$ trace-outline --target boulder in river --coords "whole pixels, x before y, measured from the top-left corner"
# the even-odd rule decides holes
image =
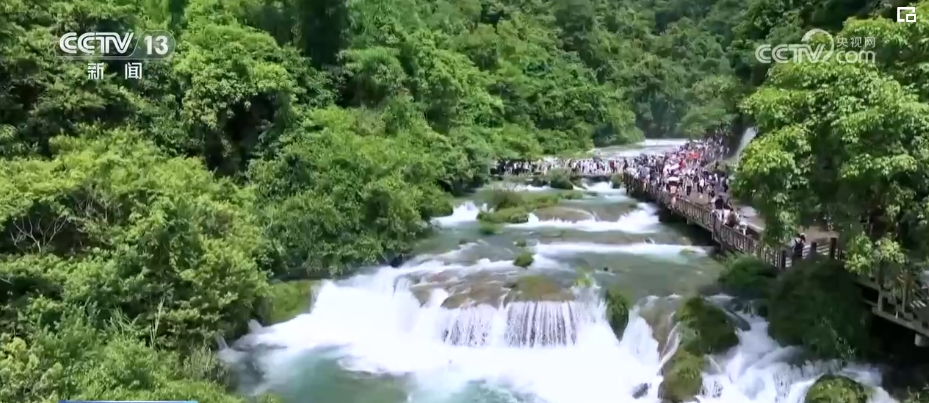
[[[534,259],[533,254],[527,251],[525,251],[518,254],[514,260],[513,264],[518,267],[527,268],[533,263]]]
[[[659,388],[659,396],[674,403],[692,401],[702,387],[702,373],[706,363],[705,355],[722,353],[737,345],[739,341],[736,332],[736,326],[726,312],[701,297],[691,297],[684,301],[675,313],[678,335],[680,342],[677,350],[661,370],[664,378]]]
[[[700,393],[702,386],[702,375],[705,364],[705,358],[684,349],[678,349],[675,353],[662,369],[663,380],[659,387],[659,396],[663,399],[675,403],[680,403],[693,401],[695,396]]]
[[[864,386],[848,377],[836,375],[826,375],[819,378],[808,391],[803,403],[866,403],[869,399],[869,390]]]
[[[739,341],[735,331],[737,327],[725,311],[700,297],[690,297],[676,310],[675,317],[679,325],[681,348],[692,352],[698,355],[715,354],[722,353],[737,345]]]
[[[573,292],[569,289],[555,280],[544,276],[537,275],[521,276],[506,285],[510,290],[505,299],[505,303],[535,301],[546,301],[563,302],[575,300]]]
[[[632,394],[633,398],[638,399],[646,395],[650,389],[650,385],[647,383],[643,383],[638,385],[633,389]]]
[[[622,337],[629,320],[629,312],[631,305],[630,301],[621,290],[614,288],[610,288],[605,292],[606,312],[606,316],[614,333],[618,337]]]

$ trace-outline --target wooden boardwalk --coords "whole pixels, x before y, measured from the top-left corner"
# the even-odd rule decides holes
[[[758,238],[744,234],[733,228],[724,225],[708,207],[679,196],[672,205],[670,194],[655,187],[646,187],[645,182],[627,175],[623,179],[628,194],[633,197],[648,198],[674,214],[684,217],[687,221],[710,232],[714,241],[727,250],[736,251],[754,256],[781,270],[785,270],[793,265],[792,248],[786,245],[780,248],[772,247],[761,242]],[[874,314],[916,332],[916,344],[921,345],[929,344],[929,292],[925,288],[923,282],[909,276],[888,276],[880,269],[868,276],[862,276],[858,282],[863,288],[863,300],[871,307]],[[836,237],[823,240],[812,240],[804,250],[803,259],[809,259],[818,256],[831,259],[843,259],[844,254]]]

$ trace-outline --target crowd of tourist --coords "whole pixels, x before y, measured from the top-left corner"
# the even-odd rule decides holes
[[[544,175],[554,170],[565,170],[574,175],[587,176],[609,176],[622,172],[622,160],[593,157],[591,158],[569,159],[543,159],[534,161],[528,160],[511,160],[499,161],[493,168],[491,173],[496,176],[511,175],[528,175],[533,174]]]
[[[707,203],[721,222],[728,226],[739,229],[744,234],[748,228],[742,221],[737,210],[733,208],[729,195],[730,179],[727,172],[721,169],[718,161],[726,156],[729,151],[722,136],[698,141],[689,141],[675,150],[657,155],[641,155],[634,158],[631,163],[624,164],[625,172],[638,178],[646,178],[645,185],[661,188],[672,195],[672,203],[676,203],[677,198],[683,196],[699,203]]]
[[[642,154],[633,158],[601,158],[597,157],[573,159],[509,160],[498,162],[491,171],[495,175],[544,175],[554,170],[567,170],[573,175],[588,176],[610,176],[621,173],[644,179],[647,187],[658,187],[671,194],[672,205],[682,196],[693,202],[708,206],[722,224],[736,229],[743,234],[757,235],[740,216],[738,209],[734,208],[729,193],[731,179],[727,170],[721,168],[719,161],[728,156],[730,151],[723,136],[715,136],[706,139],[689,141],[675,150],[659,154]],[[798,233],[793,243],[795,258],[802,256],[806,241],[805,234]]]

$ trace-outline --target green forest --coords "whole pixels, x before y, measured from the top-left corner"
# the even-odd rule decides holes
[[[430,218],[451,212],[451,198],[488,182],[491,160],[570,154],[652,138],[700,137],[709,133],[732,133],[734,142],[745,127],[756,124],[763,134],[746,152],[735,186],[782,235],[824,210],[851,235],[856,266],[926,257],[929,208],[929,22],[929,1],[918,4],[916,24],[894,23],[895,5],[875,1],[711,0],[127,0],[3,0],[0,9],[0,402],[43,403],[62,399],[244,401],[213,354],[213,336],[241,336],[249,319],[266,315],[274,280],[341,277],[360,265],[388,261],[431,233]],[[179,45],[170,60],[145,63],[142,80],[123,79],[123,61],[107,61],[104,80],[88,80],[86,63],[61,60],[54,49],[65,32],[139,32],[170,30]],[[813,26],[846,36],[876,38],[877,64],[784,64],[771,69],[753,59],[756,45],[794,43]],[[886,225],[864,229],[857,219],[864,214]]]

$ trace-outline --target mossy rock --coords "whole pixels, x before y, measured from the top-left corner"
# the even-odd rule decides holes
[[[477,217],[479,221],[499,224],[508,223],[515,224],[528,222],[529,218],[528,211],[522,207],[514,207],[491,211],[483,211],[479,213]]]
[[[451,201],[445,200],[440,201],[436,201],[433,205],[429,207],[429,212],[430,216],[435,217],[439,217],[448,216],[452,215],[454,211],[454,207]]]
[[[798,345],[803,347],[816,358],[853,360],[864,356],[871,346],[870,331],[870,310],[861,300],[861,293],[853,275],[849,273],[837,262],[804,260],[793,267],[775,281],[767,305],[769,326],[768,333],[782,345]]]
[[[508,285],[511,290],[505,299],[505,303],[529,301],[549,301],[562,302],[574,300],[574,294],[567,288],[555,280],[539,275],[531,275],[517,278]]]
[[[572,180],[570,172],[565,170],[560,169],[556,169],[549,172],[546,176],[549,186],[555,189],[573,190],[575,186]]]
[[[691,401],[699,394],[702,388],[703,380],[702,376],[705,365],[705,357],[679,348],[662,369],[663,380],[659,386],[659,397],[672,403],[681,403]]]
[[[736,326],[724,310],[698,296],[689,298],[677,309],[675,315],[681,334],[681,343],[679,349],[683,349],[697,355],[716,354],[724,352],[737,345],[739,341],[736,332]]]
[[[292,281],[280,282],[272,284],[270,294],[262,301],[258,304],[258,318],[260,323],[264,325],[271,325],[287,321],[303,313],[308,312],[312,305],[313,301],[313,292],[316,282],[311,280],[298,280]]]
[[[524,240],[519,240],[513,243],[517,247],[523,248],[527,246],[527,242]]]
[[[723,291],[732,296],[750,299],[766,299],[771,291],[778,274],[777,270],[754,256],[742,255],[727,260],[724,271],[718,276],[718,281]]]
[[[490,194],[486,204],[493,210],[499,210],[503,209],[521,207],[526,204],[526,199],[522,193],[509,189],[494,189]]]
[[[555,189],[569,190],[573,190],[575,188],[575,184],[569,178],[565,177],[557,177],[550,180],[549,186]]]
[[[869,398],[869,391],[866,387],[855,381],[844,376],[832,375],[826,375],[819,378],[808,391],[803,403],[866,403]]]
[[[605,292],[606,317],[614,333],[617,337],[621,337],[627,327],[629,320],[629,314],[632,304],[628,297],[620,290],[614,287],[609,289]]]
[[[533,254],[527,251],[523,251],[517,255],[513,262],[513,264],[519,267],[527,268],[533,263],[534,259]]]
[[[619,189],[623,187],[624,186],[623,179],[622,175],[618,174],[611,176],[611,187],[614,189]]]
[[[484,235],[494,235],[500,232],[500,225],[495,223],[489,222],[479,222],[479,232]]]
[[[536,175],[529,181],[529,185],[537,187],[541,187],[548,186],[548,182],[545,178],[540,175]]]
[[[578,276],[574,279],[573,286],[580,288],[588,288],[593,287],[596,283],[591,270],[578,270]]]
[[[584,196],[584,192],[571,190],[573,191],[568,191],[562,192],[560,193],[561,197],[565,199],[566,200],[578,200],[583,198]]]

